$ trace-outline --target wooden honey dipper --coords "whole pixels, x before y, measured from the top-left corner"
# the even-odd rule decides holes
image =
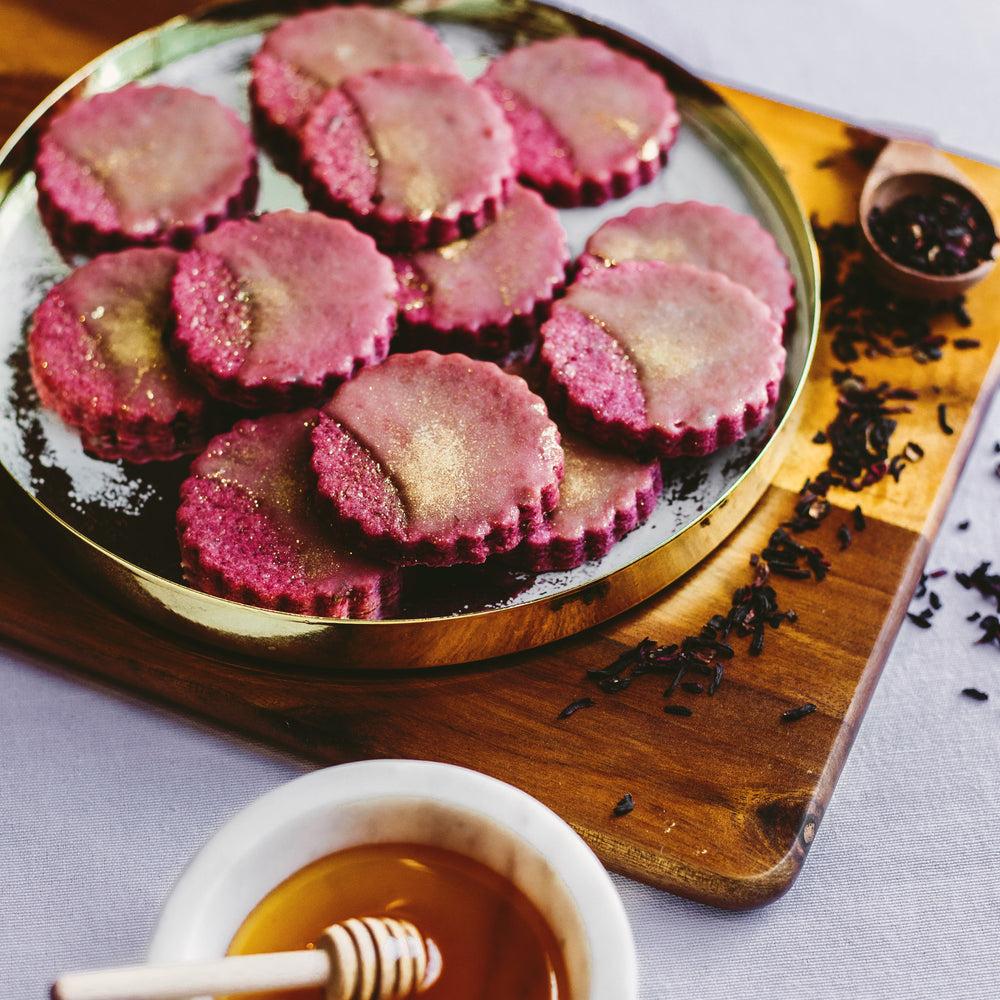
[[[233,956],[212,960],[163,965],[143,965],[69,974],[59,979],[51,989],[52,1000],[183,1000],[193,997],[324,987],[326,1000],[401,1000],[427,990],[441,973],[441,955],[433,941],[424,938],[413,924],[400,919],[367,917],[351,919],[326,928],[314,949],[285,952]]]

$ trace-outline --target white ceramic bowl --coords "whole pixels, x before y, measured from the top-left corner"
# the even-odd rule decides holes
[[[169,897],[151,943],[149,961],[157,963],[213,958],[223,955],[244,918],[265,895],[300,868],[336,850],[363,843],[402,842],[433,844],[456,851],[484,863],[515,883],[537,907],[563,942],[572,1000],[634,1000],[638,986],[632,933],[621,900],[603,866],[578,834],[552,811],[519,789],[469,769],[426,761],[374,760],[329,767],[306,774],[262,796],[226,824],[196,856]]]

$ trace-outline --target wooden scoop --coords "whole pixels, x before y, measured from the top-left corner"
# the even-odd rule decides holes
[[[979,202],[992,224],[994,237],[998,232],[997,221],[983,197],[974,187],[971,182],[945,154],[927,144],[905,140],[890,140],[878,156],[866,180],[859,202],[859,217],[868,262],[878,280],[887,287],[903,295],[928,299],[943,299],[957,297],[987,276],[995,263],[994,259],[985,260],[974,268],[954,275],[929,274],[896,261],[879,245],[872,233],[869,222],[874,207],[884,211],[908,195],[933,195],[947,193],[963,193]],[[992,251],[995,259],[999,243],[994,240]]]
[[[433,941],[424,938],[413,924],[403,920],[366,917],[332,925],[323,932],[316,949],[268,954],[232,956],[216,960],[168,965],[135,966],[70,974],[57,981],[51,991],[52,1000],[180,1000],[194,997],[324,987],[326,1000],[399,1000],[425,991],[440,977],[442,957]]]

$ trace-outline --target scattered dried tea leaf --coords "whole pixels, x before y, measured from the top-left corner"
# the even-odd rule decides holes
[[[631,793],[626,793],[616,804],[613,808],[613,814],[617,817],[623,816],[631,812],[634,808],[635,804],[634,799]]]
[[[569,704],[559,712],[558,717],[560,719],[568,718],[581,709],[593,707],[596,703],[593,698],[585,697],[577,700]]]
[[[792,722],[801,719],[817,710],[817,706],[813,703],[809,702],[798,707],[785,710],[782,714],[782,721],[787,722]]]

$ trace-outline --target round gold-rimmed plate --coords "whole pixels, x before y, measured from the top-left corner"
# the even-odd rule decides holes
[[[743,441],[705,458],[671,463],[665,468],[665,488],[652,517],[602,559],[568,572],[521,576],[489,566],[413,572],[401,617],[371,622],[322,619],[262,610],[202,594],[183,584],[174,529],[176,496],[187,462],[138,467],[95,460],[84,454],[77,435],[38,405],[28,370],[24,337],[35,305],[70,268],[53,249],[37,215],[32,164],[33,146],[49,115],[66,102],[134,80],[186,85],[218,97],[247,117],[247,64],[265,32],[289,12],[291,4],[274,0],[217,5],[136,36],[99,58],[49,96],[0,151],[0,295],[7,306],[1,316],[0,460],[10,502],[58,562],[110,600],[161,626],[242,654],[318,669],[394,669],[463,663],[532,648],[598,624],[652,596],[689,570],[721,543],[756,503],[779,466],[796,419],[796,405],[811,363],[818,327],[818,263],[809,225],[780,168],[751,128],[712,90],[661,53],[604,25],[532,0],[431,0],[399,6],[433,24],[469,76],[477,76],[494,55],[519,42],[567,33],[595,36],[647,62],[663,76],[678,99],[684,123],[669,162],[656,180],[625,198],[597,207],[561,212],[574,254],[600,222],[640,204],[696,199],[754,214],[772,232],[791,263],[797,296],[786,334],[787,362],[780,398],[769,421]],[[298,188],[262,155],[262,189],[258,208],[306,207]]]

